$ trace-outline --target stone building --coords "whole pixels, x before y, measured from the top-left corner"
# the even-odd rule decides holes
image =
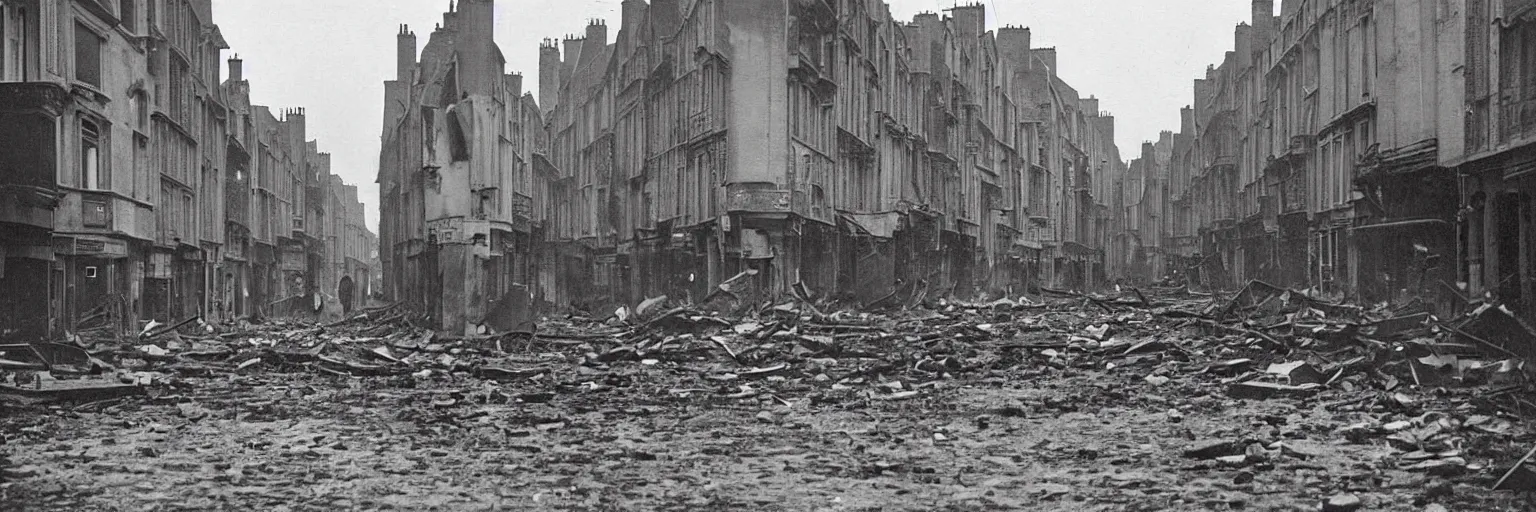
[[[633,1],[625,2],[619,34],[610,45],[603,22],[541,50],[541,108],[546,112],[552,165],[570,197],[550,241],[578,244],[578,258],[591,258],[593,282],[561,287],[565,294],[591,290],[589,301],[633,301],[658,294],[702,300],[723,280],[753,270],[754,293],[838,296],[865,304],[927,295],[1020,293],[1039,284],[1084,287],[1102,283],[1107,189],[1093,180],[1125,168],[1113,143],[1113,118],[1099,113],[1095,99],[1082,99],[1056,74],[1054,50],[1032,50],[1026,27],[987,31],[984,5],[956,6],[948,16],[921,13],[911,23],[894,20],[883,1],[771,2],[751,7],[722,2]]]
[[[1461,256],[1454,275],[1470,295],[1492,294],[1529,322],[1536,322],[1536,240],[1536,227],[1532,218],[1532,196],[1536,191],[1530,177],[1536,174],[1536,86],[1536,0],[1464,0],[1465,33],[1448,32],[1438,39],[1464,67],[1461,96],[1441,97],[1453,104],[1445,107],[1466,110],[1465,136],[1439,141],[1442,163],[1457,170],[1461,178],[1460,208],[1455,217]]]
[[[22,1],[0,1],[0,262],[0,338],[36,339],[73,329],[82,317],[104,318],[119,328],[131,327],[142,305],[134,303],[145,281],[142,271],[156,233],[153,210],[159,196],[146,170],[151,162],[141,136],[149,130],[148,45],[139,36],[158,29],[158,25],[130,2]]]
[[[1470,30],[1504,18],[1476,2],[1333,0],[1285,0],[1277,17],[1271,0],[1254,0],[1252,23],[1236,27],[1233,52],[1194,83],[1194,103],[1181,111],[1182,128],[1173,136],[1165,214],[1170,269],[1206,286],[1231,288],[1253,279],[1371,302],[1404,301],[1417,296],[1439,303],[1448,290],[1455,294],[1458,229],[1457,167],[1470,163],[1469,149],[1487,140],[1467,127],[1488,128],[1473,97],[1489,97],[1466,89],[1492,83],[1475,79],[1493,66],[1476,67],[1479,56],[1488,54],[1490,36],[1506,29]],[[1464,274],[1483,274],[1480,253],[1469,265],[1478,267]],[[1463,201],[1476,202],[1475,194],[1464,194]]]
[[[36,340],[83,332],[111,334],[136,331],[148,320],[170,322],[198,316],[214,322],[255,315],[258,309],[249,290],[263,266],[259,242],[269,239],[275,211],[254,209],[268,202],[239,191],[256,183],[263,153],[257,149],[261,123],[249,103],[248,88],[233,65],[230,82],[220,86],[221,51],[227,48],[214,21],[210,0],[0,0],[0,339]]]
[[[386,295],[429,313],[443,330],[460,334],[517,329],[520,322],[505,315],[525,312],[532,300],[534,271],[540,265],[532,249],[542,230],[570,219],[547,214],[533,219],[535,191],[557,186],[540,173],[532,150],[542,143],[542,120],[535,101],[522,90],[522,75],[505,73],[505,60],[492,38],[492,0],[464,0],[445,14],[418,57],[415,34],[403,25],[398,36],[397,79],[385,82],[386,100],[378,182],[381,190],[380,254],[384,270]],[[547,201],[539,212],[555,211],[561,204]]]
[[[228,59],[228,77],[221,86],[228,101],[228,162],[224,222],[227,227],[221,278],[212,308],[223,307],[224,318],[314,318],[324,310],[315,304],[337,302],[342,313],[365,304],[379,266],[370,262],[378,242],[368,229],[356,186],[347,184],[332,171],[330,154],[319,151],[319,141],[307,138],[307,113],[303,108],[284,109],[275,114],[269,107],[250,104],[251,86],[242,71],[243,61],[236,57]]]
[[[1126,172],[1113,139],[1115,121],[1058,76],[1054,49],[1031,49],[1029,28],[986,30],[985,7],[976,3],[899,22],[879,0],[625,1],[615,34],[603,20],[539,47],[539,98],[521,93],[519,75],[506,75],[489,30],[491,2],[474,0],[451,7],[418,59],[414,32],[401,27],[398,77],[387,83],[380,176],[384,208],[380,240],[387,295],[433,313],[447,332],[477,332],[525,298],[549,307],[604,308],[660,295],[697,302],[718,294],[720,283],[732,282],[731,294],[746,300],[782,295],[833,297],[864,304],[895,303],[945,295],[1018,294],[1041,286],[1092,287],[1105,282],[1104,250],[1110,236],[1110,178]]]
[[[1174,133],[1164,130],[1156,142],[1143,143],[1139,157],[1131,161],[1125,175],[1115,183],[1115,210],[1111,217],[1111,239],[1108,249],[1112,277],[1129,280],[1134,283],[1145,283],[1173,276],[1169,274],[1170,244],[1166,239],[1172,232],[1168,217],[1168,183],[1174,148]]]

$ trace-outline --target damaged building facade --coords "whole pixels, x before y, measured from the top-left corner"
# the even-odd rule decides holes
[[[491,1],[466,0],[451,8],[418,59],[410,29],[401,28],[399,77],[388,83],[380,177],[385,215],[380,240],[390,295],[435,314],[446,331],[480,331],[487,323],[506,322],[491,312],[527,297],[534,305],[594,307],[659,296],[699,302],[724,293],[743,299],[784,295],[837,298],[866,305],[920,300],[925,297],[1018,294],[1037,287],[1091,288],[1106,282],[1105,247],[1111,237],[1108,197],[1125,166],[1113,141],[1115,120],[1057,76],[1055,49],[1031,48],[1030,29],[1014,26],[988,32],[984,5],[968,5],[902,22],[892,18],[887,5],[876,0],[625,1],[613,38],[603,20],[539,47],[539,98],[521,93],[519,75],[508,75],[489,33]]]
[[[1529,184],[1536,91],[1536,1],[1446,1],[1284,0],[1276,17],[1272,0],[1256,0],[1251,24],[1239,24],[1227,59],[1194,82],[1194,104],[1181,109],[1181,129],[1152,144],[1132,166],[1155,173],[1128,191],[1125,224],[1161,234],[1145,277],[1182,276],[1194,283],[1229,289],[1254,279],[1372,303],[1421,301],[1444,306],[1489,293],[1533,319]]]
[[[541,264],[564,265],[562,259],[541,259],[534,249],[550,224],[560,221],[542,213],[559,208],[550,195],[538,192],[554,186],[547,157],[533,153],[544,141],[541,115],[532,96],[522,91],[522,75],[505,73],[505,60],[493,40],[493,5],[491,0],[463,0],[443,16],[418,57],[416,35],[405,25],[397,35],[397,78],[387,82],[378,183],[381,191],[380,258],[385,269],[384,292],[390,299],[411,304],[429,315],[448,331],[473,334],[483,328],[501,331],[518,328],[513,315],[530,309]]]
[[[239,192],[257,167],[251,116],[240,117],[231,106],[228,85],[220,85],[220,52],[228,47],[215,24],[209,0],[0,0],[0,339],[47,339],[85,332],[108,334],[137,331],[147,321],[174,322],[197,316],[215,322],[250,316],[261,310],[249,293],[251,251],[248,227],[266,219],[266,214],[245,209],[250,202]]]
[[[1461,181],[1460,207],[1455,217],[1461,243],[1459,279],[1468,284],[1470,295],[1493,294],[1529,322],[1536,322],[1536,222],[1533,218],[1532,194],[1536,192],[1536,68],[1536,0],[1466,0],[1465,74],[1463,95],[1452,99],[1464,102],[1466,119],[1464,145],[1443,163],[1458,170]]]

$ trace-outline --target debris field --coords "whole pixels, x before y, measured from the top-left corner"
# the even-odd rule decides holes
[[[1527,511],[1536,475],[1528,466],[1536,441],[1526,417],[1536,412],[1526,361],[1536,337],[1499,305],[1473,303],[1451,316],[1417,304],[1398,308],[1345,306],[1254,281],[1237,294],[1206,295],[1182,289],[1131,290],[1106,296],[1046,290],[1042,297],[979,303],[933,301],[920,307],[856,313],[800,300],[724,312],[654,301],[601,318],[545,317],[534,332],[456,339],[437,336],[401,307],[385,307],[330,325],[271,323],[219,327],[197,321],[151,328],[131,340],[104,339],[0,346],[0,510],[1322,510]]]

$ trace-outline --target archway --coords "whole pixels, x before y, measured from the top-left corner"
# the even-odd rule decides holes
[[[344,313],[349,314],[352,310],[355,292],[355,284],[350,276],[344,276],[340,281],[337,288],[337,295],[342,305]]]

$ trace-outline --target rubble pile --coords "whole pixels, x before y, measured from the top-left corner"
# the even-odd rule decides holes
[[[858,459],[869,435],[900,444],[889,432],[916,431],[927,446],[948,448],[962,474],[979,460],[1018,470],[1022,463],[1106,468],[1108,481],[1038,472],[1029,478],[1064,482],[1068,489],[1097,485],[1103,492],[1031,486],[1014,505],[1042,504],[1076,493],[1075,499],[1122,504],[1152,497],[1168,503],[1226,508],[1294,492],[1317,499],[1306,509],[1349,510],[1397,506],[1486,507],[1520,495],[1486,490],[1536,490],[1536,477],[1527,466],[1536,438],[1523,418],[1535,411],[1526,361],[1535,335],[1506,310],[1487,303],[1445,320],[1417,305],[1395,309],[1337,304],[1255,281],[1232,296],[1202,295],[1182,289],[1128,290],[1110,295],[1045,290],[1045,298],[979,302],[933,301],[921,307],[855,313],[799,300],[725,314],[656,299],[601,319],[572,316],[542,319],[536,332],[461,338],[439,337],[399,306],[377,309],[328,325],[276,323],[215,327],[195,319],[173,326],[151,326],[131,340],[0,346],[0,399],[11,409],[116,417],[140,413],[146,404],[173,406],[176,420],[190,424],[207,417],[248,422],[298,413],[283,403],[298,395],[318,410],[358,415],[389,401],[385,415],[440,434],[494,427],[499,435],[589,446],[642,415],[649,429],[663,410],[687,421],[726,413],[748,424],[714,423],[714,439],[770,430],[787,437],[826,436],[827,420],[857,413],[886,434],[846,433]],[[873,466],[827,470],[838,478],[898,475],[911,485],[939,484],[888,452]],[[47,417],[12,416],[7,443],[38,442]],[[1220,484],[1181,492],[1158,488],[1211,480]],[[1026,425],[1043,422],[1065,431],[1033,434]],[[652,432],[623,443],[655,442],[673,437]],[[147,433],[168,429],[163,418],[140,425]],[[1094,438],[1099,421],[1124,432]],[[544,458],[552,447],[520,449]],[[1388,503],[1393,488],[1407,498]],[[973,498],[1005,504],[993,494]],[[997,459],[1004,447],[1022,451]],[[581,420],[595,411],[606,421]]]

